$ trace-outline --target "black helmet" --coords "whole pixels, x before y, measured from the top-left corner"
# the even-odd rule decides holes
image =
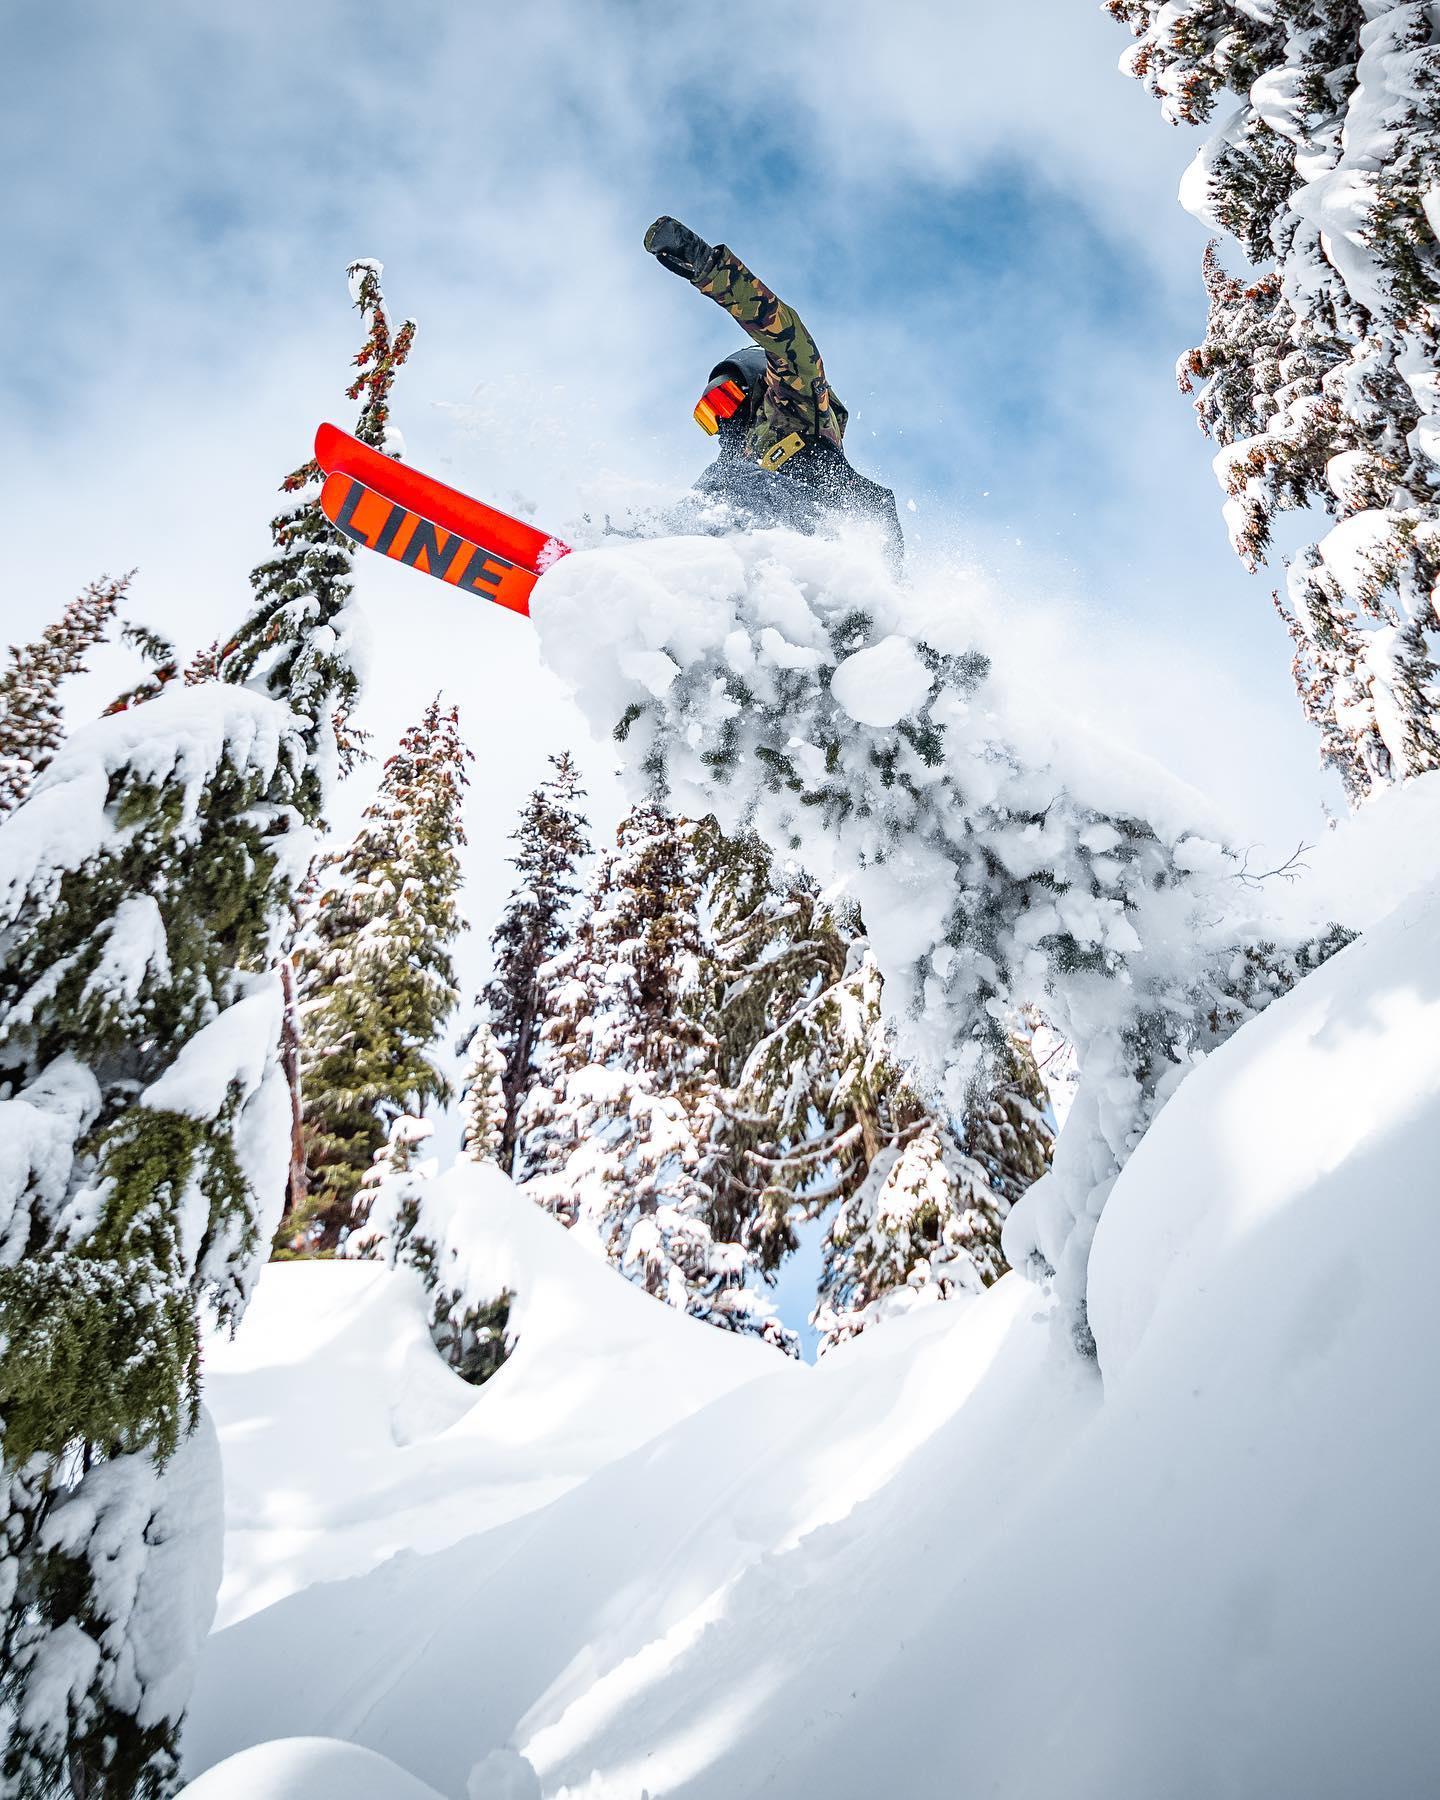
[[[752,343],[748,343],[735,353],[715,365],[708,378],[707,387],[718,380],[729,378],[736,380],[752,402],[757,399],[762,387],[767,365],[766,353],[761,347]]]
[[[757,346],[747,345],[734,355],[715,365],[707,380],[706,387],[694,410],[694,417],[708,435],[721,435],[723,442],[733,449],[738,444],[759,406],[766,365],[765,352]]]

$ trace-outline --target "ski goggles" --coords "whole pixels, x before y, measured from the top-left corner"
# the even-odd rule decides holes
[[[734,416],[746,402],[745,390],[733,379],[728,378],[708,387],[694,409],[694,419],[707,434],[712,436],[718,434],[720,421]]]

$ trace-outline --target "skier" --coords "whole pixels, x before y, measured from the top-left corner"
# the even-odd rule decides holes
[[[651,225],[644,240],[646,250],[725,309],[754,341],[714,366],[693,415],[707,433],[719,439],[719,455],[695,484],[697,491],[723,498],[756,522],[812,531],[824,512],[846,511],[878,522],[897,573],[903,561],[904,546],[893,492],[854,471],[842,447],[848,412],[831,391],[818,349],[802,321],[725,246],[710,246],[676,219],[664,215]]]

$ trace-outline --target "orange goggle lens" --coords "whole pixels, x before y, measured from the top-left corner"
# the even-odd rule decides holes
[[[720,420],[734,416],[745,402],[745,392],[734,379],[727,379],[708,388],[694,409],[694,419],[708,435],[717,435]]]

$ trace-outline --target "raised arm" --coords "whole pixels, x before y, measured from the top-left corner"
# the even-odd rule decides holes
[[[662,216],[646,232],[645,247],[665,265],[720,305],[767,354],[765,410],[773,419],[777,433],[798,429],[804,437],[825,437],[838,446],[843,436],[847,412],[830,390],[817,345],[798,315],[759,280],[727,246],[710,246],[677,220]]]

